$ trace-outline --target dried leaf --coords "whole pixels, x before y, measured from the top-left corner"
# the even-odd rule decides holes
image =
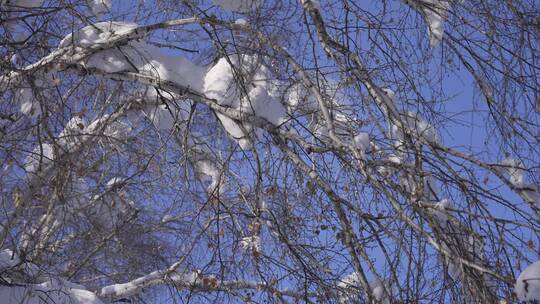
[[[22,201],[22,195],[19,190],[14,193],[14,204],[17,209],[21,207]]]

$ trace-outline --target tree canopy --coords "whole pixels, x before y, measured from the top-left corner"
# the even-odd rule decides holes
[[[505,303],[540,300],[540,144],[540,2],[533,0],[392,0],[375,1],[145,0],[0,0],[0,298],[16,303],[465,303]]]

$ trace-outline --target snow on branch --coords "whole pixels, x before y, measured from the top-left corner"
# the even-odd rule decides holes
[[[422,14],[428,26],[430,38],[430,46],[433,48],[437,46],[442,40],[444,32],[444,22],[448,15],[451,5],[449,0],[401,0],[408,5]]]
[[[0,280],[4,283],[0,285],[0,301],[7,301],[4,303],[23,303],[28,304],[33,303],[54,304],[59,303],[82,304],[103,304],[103,302],[92,292],[81,285],[73,283],[63,278],[51,276],[43,272],[35,265],[31,263],[22,261],[18,255],[9,249],[0,250]]]
[[[338,284],[339,289],[338,294],[340,304],[349,304],[358,303],[366,298],[366,292],[361,289],[360,284],[360,280],[357,273],[353,272],[342,279]],[[388,284],[382,281],[378,278],[375,278],[369,285],[372,294],[377,303],[384,304],[390,304],[392,301],[392,289],[388,285]]]
[[[234,55],[227,57],[221,58],[208,72],[204,78],[204,93],[209,98],[215,99],[219,105],[228,107],[263,118],[276,126],[282,125],[287,119],[285,109],[276,96],[271,93],[274,85],[271,81],[271,76],[270,72],[256,56],[244,55]],[[220,113],[216,113],[218,118],[229,135],[238,141],[243,150],[249,149],[252,145],[252,139],[250,134],[253,128],[251,124],[233,120],[226,116]]]
[[[516,281],[514,288],[517,298],[521,301],[531,302],[534,301],[540,301],[540,260],[531,264],[525,269],[521,272]]]
[[[23,75],[36,70],[61,70],[66,65],[81,62],[93,54],[103,50],[107,50],[112,48],[116,45],[120,45],[143,38],[151,32],[159,29],[163,29],[176,26],[196,23],[201,20],[197,18],[187,18],[174,20],[143,26],[139,26],[134,23],[128,23],[112,21],[103,22],[90,25],[80,30],[68,35],[59,43],[59,47],[46,56],[36,62],[18,70],[11,71],[4,75],[0,76],[0,91],[4,91],[12,87],[16,87],[24,79]],[[115,58],[110,58],[114,64],[124,64]],[[107,60],[110,53],[106,52],[103,56],[103,60]]]
[[[526,171],[521,161],[514,159],[504,159],[500,164],[502,172],[508,175],[510,183],[515,191],[527,202],[534,206],[540,204],[540,186],[536,184],[532,183],[527,183],[525,180],[525,173]]]
[[[288,289],[280,289],[267,283],[237,280],[222,280],[212,275],[206,275],[199,271],[195,271],[187,273],[181,273],[168,269],[161,271],[156,271],[126,283],[109,285],[102,288],[98,295],[102,298],[113,300],[123,298],[128,298],[137,294],[143,289],[159,285],[166,285],[173,286],[181,290],[186,290],[202,292],[227,291],[246,289],[265,291],[275,294],[286,296],[298,299],[302,299],[306,297],[315,297],[316,295],[312,293],[299,292]]]

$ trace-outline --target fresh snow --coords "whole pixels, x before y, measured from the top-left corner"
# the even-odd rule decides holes
[[[354,138],[354,144],[356,148],[360,151],[362,155],[368,150],[370,146],[370,142],[368,133],[363,132],[359,132]]]
[[[345,291],[341,291],[339,294],[339,302],[343,304],[348,303],[359,303],[360,290],[364,295],[365,293],[363,290],[361,291],[360,280],[357,273],[353,272],[345,277],[338,283],[338,287],[349,290]],[[386,292],[391,290],[379,279],[375,278],[369,285],[375,299],[378,303],[385,304],[391,304],[391,296]],[[387,291],[384,290],[386,286]]]
[[[436,220],[437,225],[438,224],[444,229],[448,228],[450,222],[448,210],[449,208],[453,208],[453,204],[450,200],[445,198],[435,204],[433,210],[433,214]]]
[[[397,112],[396,104],[396,100],[395,93],[392,89],[386,88],[382,88],[384,89],[381,89],[384,94],[382,97],[383,97],[385,105],[391,110],[389,111],[393,111]]]
[[[15,100],[19,105],[20,112],[30,117],[35,117],[41,114],[41,108],[37,97],[36,96],[38,91],[43,94],[47,94],[46,93],[45,89],[50,88],[53,80],[53,76],[52,73],[47,73],[39,72],[34,74],[34,79],[31,84],[24,83],[18,88],[14,90],[14,94]]]
[[[91,221],[107,229],[112,229],[127,216],[134,206],[134,202],[124,202],[124,200],[119,197],[117,193],[111,193],[103,196],[103,200],[98,200],[94,202],[86,212]]]
[[[169,214],[165,214],[162,218],[161,221],[162,223],[166,223],[170,221],[174,220],[175,217],[174,216]]]
[[[510,177],[510,181],[514,186],[518,187],[522,187],[524,184],[524,172],[523,165],[519,160],[513,159],[504,159],[500,164],[505,167],[506,171],[509,175]]]
[[[203,78],[206,72],[205,68],[197,65],[186,59],[180,56],[176,56],[165,54],[157,47],[146,44],[142,42],[131,42],[133,55],[129,56],[131,60],[136,66],[141,73],[153,76],[161,80],[167,80],[179,85],[187,87],[196,91],[202,90],[202,86]]]
[[[186,116],[182,116],[180,111],[173,107],[173,105],[168,107],[163,104],[161,105],[153,106],[149,106],[145,111],[149,119],[158,130],[172,130],[177,121],[183,120]]]
[[[91,122],[86,129],[86,133],[99,136],[101,135],[118,140],[124,140],[130,136],[128,135],[132,132],[132,127],[127,123],[123,121],[119,120],[110,121],[111,119],[109,114],[105,114]]]
[[[9,249],[5,249],[0,252],[0,272],[3,272],[7,268],[17,267],[17,271],[31,277],[34,283],[28,283],[16,281],[10,282],[14,285],[4,284],[0,288],[0,303],[48,304],[62,303],[79,304],[103,304],[95,294],[87,290],[84,286],[67,281],[67,279],[51,277],[47,275],[38,276],[38,267],[30,263],[23,263],[22,266],[20,258]]]
[[[42,283],[40,284],[21,284],[22,286],[0,286],[0,298],[7,303],[41,304],[54,304],[58,303],[81,304],[103,304],[103,302],[93,293],[87,290],[77,288],[73,288],[69,285],[59,284]]]
[[[509,174],[510,183],[516,188],[518,193],[523,199],[529,203],[534,204],[538,204],[540,199],[540,186],[533,184],[528,184],[525,180],[525,172],[523,164],[521,161],[514,159],[506,159],[501,161],[499,165],[504,166],[502,172]]]
[[[270,89],[268,82],[265,80],[256,80],[252,83],[255,87],[249,93],[246,108],[247,106],[248,111],[251,109],[255,115],[265,119],[276,126],[280,126],[287,120],[285,108],[282,105],[274,96],[270,95]]]
[[[287,104],[289,112],[292,113],[298,111],[305,114],[309,114],[317,112],[319,108],[318,104],[315,98],[311,93],[304,85],[300,84],[294,84],[288,91],[285,100]]]
[[[52,145],[46,143],[42,143],[41,145],[36,146],[32,152],[28,157],[26,161],[25,168],[26,172],[30,173],[34,173],[38,171],[40,167],[49,163],[54,159],[53,149]]]
[[[514,289],[517,296],[520,301],[533,301],[535,300],[540,301],[540,260],[530,265],[524,270],[520,274],[515,284]]]
[[[402,162],[401,158],[398,156],[391,154],[393,155],[389,155],[388,160],[389,161],[397,165],[400,165]]]
[[[395,171],[394,167],[392,166],[378,166],[377,168],[377,172],[382,175],[385,176],[389,176],[389,175],[394,173]],[[390,154],[386,160],[396,165],[400,165],[402,164],[402,160],[399,156],[392,154]]]
[[[231,66],[228,61],[229,59],[239,74],[242,71],[240,65],[239,67],[237,56],[232,56],[228,58],[222,58],[209,70],[204,79],[204,91],[207,97],[212,99],[216,99],[220,105],[230,106],[236,108],[240,107],[240,94],[234,84],[235,75]]]
[[[131,23],[114,21],[107,21],[93,24],[85,27],[73,33],[71,33],[61,40],[58,47],[62,48],[70,46],[88,47],[97,44],[105,43],[114,37],[124,35],[130,32],[139,26],[135,23]]]
[[[284,100],[286,104],[289,115],[296,116],[296,112],[310,119],[309,128],[318,140],[325,140],[329,135],[328,125],[322,112],[316,97],[312,94],[311,90],[307,89],[303,84],[298,83],[287,89],[284,95]],[[356,113],[353,101],[347,96],[346,91],[336,80],[331,80],[321,84],[321,90],[324,94],[323,98],[332,120],[337,134],[346,134],[350,124],[356,120]],[[344,141],[350,141],[350,139],[343,138]]]
[[[77,114],[70,119],[58,137],[58,143],[64,151],[69,152],[78,144],[82,141],[84,136],[83,134],[87,133],[86,129],[88,125],[87,121],[81,114]]]
[[[418,114],[413,112],[401,113],[400,118],[401,122],[407,130],[418,138],[423,138],[429,142],[440,143],[440,136],[437,130]],[[392,130],[396,138],[398,146],[403,144],[404,135],[401,129],[397,126],[393,124]]]
[[[223,187],[225,183],[226,175],[222,173],[223,169],[215,159],[212,152],[206,145],[197,145],[193,147],[193,152],[190,158],[193,163],[193,166],[198,179],[206,186],[206,191],[210,194],[225,193]]]
[[[115,294],[130,295],[132,294],[140,288],[135,284],[131,282],[126,282],[128,283],[115,284],[104,287],[101,291],[102,294]]]
[[[164,91],[152,88],[149,88],[146,92],[147,105],[143,110],[148,119],[152,122],[156,129],[169,131],[173,129],[177,123],[180,123],[188,119],[191,109],[192,103],[185,100],[174,102],[174,95]],[[165,101],[167,105],[164,104]]]
[[[121,52],[116,49],[109,50],[104,50],[97,53],[89,57],[85,65],[89,68],[95,68],[107,73],[113,73],[127,71],[135,71],[130,63],[123,57]]]
[[[203,183],[207,185],[207,191],[212,193],[219,184],[220,178],[220,170],[213,161],[207,160],[202,159],[195,162],[195,170],[199,178]]]
[[[202,80],[206,71],[204,67],[199,66],[180,56],[175,56],[166,54],[157,47],[138,41],[131,41],[128,45],[117,48],[102,50],[90,56],[84,64],[88,68],[94,68],[107,73],[130,72],[138,72],[142,74],[152,76],[161,81],[169,81],[182,86],[198,91],[202,89]],[[97,33],[93,27],[89,29],[85,28],[81,30],[77,38],[77,44],[84,47],[105,42],[116,35],[128,32],[137,25],[132,24],[125,24],[121,26],[116,23],[106,23],[102,26],[109,30],[110,32]],[[62,41],[69,41],[69,35]],[[105,26],[109,24],[110,28]]]
[[[13,251],[8,249],[3,249],[5,250],[0,251],[0,272],[1,272],[5,269],[14,267],[18,265],[21,262],[19,258]]]
[[[16,100],[20,105],[20,112],[28,116],[33,117],[41,114],[41,110],[39,104],[34,95],[33,88],[28,87],[24,88],[20,88],[16,90],[15,95]]]
[[[270,81],[271,76],[269,70],[264,66],[260,64],[255,56],[250,56],[246,55],[240,56],[235,55],[228,58],[222,58],[209,70],[204,79],[204,92],[207,97],[216,100],[219,105],[227,106],[246,113],[255,115],[264,119],[277,126],[282,125],[287,119],[286,111],[274,94],[271,93],[273,85]],[[220,113],[215,113],[228,134],[239,142],[241,148],[245,150],[251,148],[252,144],[249,133],[253,128],[250,124],[238,122]],[[239,74],[244,76],[246,92],[245,93],[243,88],[239,88],[235,80]],[[232,65],[228,62],[231,61]]]
[[[106,228],[112,228],[128,213],[135,208],[135,203],[120,197],[115,188],[125,183],[125,179],[118,177],[113,177],[105,185],[105,191],[100,194],[96,194],[91,197],[91,192],[86,181],[80,177],[73,180],[71,186],[66,194],[66,197],[73,211],[83,217],[90,219],[91,223],[96,223]]]
[[[261,251],[261,241],[259,236],[250,236],[248,237],[241,238],[240,245],[244,250],[251,252],[255,252],[260,253]]]
[[[235,20],[235,24],[242,25],[247,25],[247,21],[244,19],[242,18],[237,19]]]
[[[386,292],[385,287],[383,282],[377,278],[372,282],[369,284],[372,289],[373,294],[374,298],[382,304],[390,304],[390,298]]]
[[[406,4],[410,6],[414,9],[422,13],[426,22],[428,26],[430,37],[430,46],[433,48],[437,46],[442,40],[444,32],[444,22],[448,15],[450,8],[450,2],[447,0],[403,0]]]
[[[125,181],[126,180],[120,177],[113,177],[115,178],[111,178],[106,184],[106,188],[110,190],[119,185],[123,184]]]
[[[112,1],[110,0],[87,0],[87,4],[91,10],[94,15],[99,16],[106,13],[110,11],[112,7]]]

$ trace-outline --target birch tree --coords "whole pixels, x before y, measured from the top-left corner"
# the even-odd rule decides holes
[[[9,303],[503,303],[540,301],[540,209],[540,169],[539,2],[529,0],[277,1],[242,0],[184,1],[158,0],[4,0],[0,2],[0,299]]]

